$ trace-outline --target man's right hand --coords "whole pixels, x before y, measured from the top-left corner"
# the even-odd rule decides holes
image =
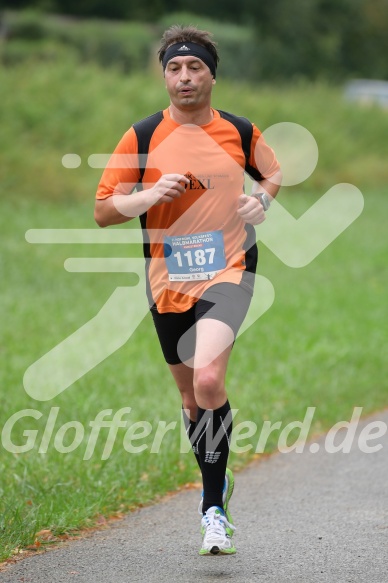
[[[171,203],[175,199],[180,197],[185,192],[186,188],[190,181],[185,175],[179,174],[166,174],[161,176],[161,177],[149,191],[154,205],[159,205],[166,202]]]
[[[131,194],[112,193],[113,195],[101,200],[96,200],[95,209],[95,220],[100,227],[123,223],[146,212],[152,205],[159,205],[165,202],[173,202],[173,200],[180,197],[189,183],[189,179],[185,176],[181,174],[165,174],[149,189]]]

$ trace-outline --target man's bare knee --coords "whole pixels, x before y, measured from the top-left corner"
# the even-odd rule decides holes
[[[221,377],[219,369],[218,371],[216,367],[208,367],[197,370],[194,375],[194,392],[196,401],[201,408],[211,409],[215,409],[223,405],[226,399],[226,397],[223,374]]]

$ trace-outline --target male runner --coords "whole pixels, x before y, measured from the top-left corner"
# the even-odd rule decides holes
[[[279,192],[280,170],[274,153],[264,142],[258,129],[246,120],[241,130],[242,118],[211,108],[211,100],[219,58],[210,34],[193,27],[172,26],[164,33],[159,54],[170,103],[166,109],[131,127],[123,136],[103,173],[96,195],[95,219],[100,227],[122,223],[139,216],[143,228],[148,300],[163,353],[181,395],[186,428],[202,475],[203,495],[200,504],[202,540],[200,554],[234,554],[236,550],[232,540],[233,527],[228,506],[234,483],[233,476],[227,465],[232,425],[230,407],[225,387],[225,376],[232,345],[247,312],[252,297],[257,259],[254,225],[261,223],[272,198]],[[244,195],[244,169],[256,179],[251,196]],[[247,141],[242,135],[249,126],[248,153],[243,146]]]

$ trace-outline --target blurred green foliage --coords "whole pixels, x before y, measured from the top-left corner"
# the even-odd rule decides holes
[[[95,63],[80,63],[74,54],[69,54],[66,59],[41,61],[34,58],[11,67],[0,67],[0,83],[2,98],[0,117],[2,136],[0,143],[0,185],[6,197],[13,197],[16,191],[18,198],[54,200],[83,200],[96,190],[101,171],[90,168],[86,162],[90,153],[111,153],[123,134],[134,122],[168,106],[169,100],[164,84],[160,67],[157,75],[132,74],[126,75],[116,68],[102,69]],[[322,82],[313,84],[303,83],[274,86],[227,80],[220,77],[213,91],[213,103],[215,107],[243,115],[255,122],[261,130],[280,122],[294,122],[308,129],[317,141],[319,149],[318,166],[309,180],[295,188],[308,192],[319,190],[321,192],[338,182],[350,182],[362,188],[370,187],[381,189],[388,181],[388,167],[386,163],[386,138],[388,130],[388,117],[386,111],[376,106],[364,107],[344,101],[342,90]],[[82,166],[73,170],[64,168],[61,161],[64,154],[74,152],[82,158]]]
[[[11,65],[34,56],[44,60],[59,60],[68,52],[73,53],[81,61],[94,61],[104,67],[118,66],[124,72],[144,68],[144,64],[148,64],[154,41],[154,35],[150,26],[146,24],[134,22],[117,22],[97,20],[75,20],[67,17],[45,16],[36,11],[8,12],[4,18],[7,41],[2,46],[1,58],[4,65]]]
[[[253,80],[262,79],[269,81],[294,80],[299,78],[341,80],[349,77],[388,78],[388,34],[388,0],[300,0],[296,3],[288,0],[240,0],[236,9],[236,2],[225,0],[221,5],[200,0],[190,6],[190,13],[186,13],[187,5],[181,0],[150,0],[146,3],[134,0],[129,3],[122,0],[112,0],[108,3],[101,0],[68,1],[60,0],[4,0],[3,6],[21,10],[1,13],[0,34],[3,40],[2,63],[12,64],[34,50],[44,58],[55,53],[59,56],[63,46],[74,48],[82,59],[93,59],[103,66],[119,65],[125,72],[143,68],[145,60],[154,50],[164,29],[174,23],[193,24],[211,31],[218,43],[221,56],[221,73],[226,76]],[[30,45],[22,45],[19,40],[28,41]],[[55,48],[52,43],[57,43],[60,47]],[[48,38],[52,44],[44,43]]]

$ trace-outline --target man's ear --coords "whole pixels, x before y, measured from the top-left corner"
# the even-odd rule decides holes
[[[214,86],[216,84],[216,80],[213,76],[212,83]]]

